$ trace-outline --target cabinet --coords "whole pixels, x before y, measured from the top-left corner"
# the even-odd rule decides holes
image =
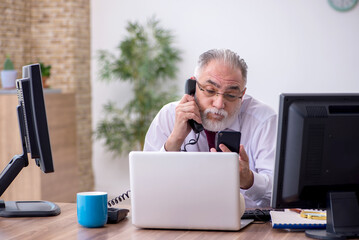
[[[29,157],[29,165],[22,170],[9,187],[0,198],[7,201],[12,200],[43,200],[61,202],[75,202],[78,189],[78,174],[76,156],[76,136],[75,95],[72,93],[62,93],[45,89],[44,94],[48,125],[55,172],[46,174],[41,171],[36,165],[34,160]],[[22,154],[22,149],[19,131],[17,113],[16,108],[18,104],[17,96],[15,91],[6,94],[0,92],[0,166],[1,172],[15,154]]]

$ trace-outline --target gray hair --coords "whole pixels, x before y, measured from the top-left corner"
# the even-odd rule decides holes
[[[245,86],[247,82],[247,67],[248,69],[246,62],[236,53],[228,49],[212,49],[202,53],[199,57],[199,58],[195,71],[194,76],[198,79],[200,73],[203,69],[205,67],[213,60],[215,60],[220,61],[234,69],[240,69],[243,77],[244,82]]]

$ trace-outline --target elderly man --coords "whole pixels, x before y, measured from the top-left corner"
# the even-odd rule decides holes
[[[237,54],[227,49],[214,49],[201,54],[195,71],[196,89],[194,96],[185,94],[179,102],[173,102],[166,105],[162,108],[153,121],[146,135],[144,151],[179,151],[183,150],[190,151],[216,151],[211,140],[216,133],[221,130],[241,132],[241,142],[239,155],[240,169],[240,181],[241,193],[245,196],[246,208],[269,207],[272,189],[275,152],[277,115],[273,110],[259,101],[246,94],[247,72],[247,64]],[[203,125],[204,130],[196,134],[187,121],[191,119]],[[231,151],[222,143],[219,148],[224,152]]]

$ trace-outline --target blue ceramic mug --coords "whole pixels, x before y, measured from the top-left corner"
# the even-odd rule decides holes
[[[83,226],[90,228],[101,227],[105,225],[107,221],[107,216],[108,212],[107,207],[107,192],[82,192],[77,194],[77,211],[78,223]]]

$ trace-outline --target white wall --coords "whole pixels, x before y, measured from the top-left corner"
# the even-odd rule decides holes
[[[98,70],[94,56],[98,49],[114,50],[124,36],[127,21],[137,20],[143,23],[151,16],[156,15],[164,27],[173,31],[177,45],[183,52],[183,62],[179,65],[178,82],[179,89],[182,93],[185,80],[192,75],[199,54],[211,48],[229,48],[240,54],[246,61],[249,67],[247,93],[265,102],[277,110],[279,94],[283,92],[359,92],[359,5],[352,10],[344,13],[333,10],[326,0],[294,0],[290,1],[274,0],[194,0],[183,0],[179,1],[169,0],[91,0],[92,52],[93,56],[92,67],[92,99],[93,129],[101,117],[102,105],[111,99],[117,102],[122,107],[131,96],[128,85],[124,83],[108,84],[100,82],[97,74]],[[127,157],[119,158],[106,151],[98,140],[93,143],[93,163],[95,174],[96,189],[109,192],[110,197],[129,188]]]

